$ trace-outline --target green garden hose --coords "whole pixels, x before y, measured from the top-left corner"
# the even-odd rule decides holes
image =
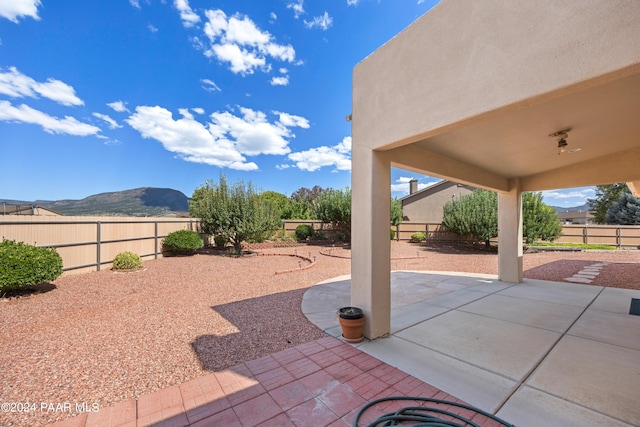
[[[425,427],[482,427],[470,419],[468,415],[464,416],[433,406],[408,406],[386,414],[365,426],[370,427],[397,426]],[[472,419],[476,414],[480,414],[506,427],[514,427],[513,425],[491,414],[474,407],[457,402],[423,397],[399,396],[381,398],[368,403],[359,411],[354,421],[353,427],[359,427],[359,421],[362,416],[369,408],[382,402],[401,400],[429,403],[439,405],[455,406],[464,409],[466,414],[470,414]]]

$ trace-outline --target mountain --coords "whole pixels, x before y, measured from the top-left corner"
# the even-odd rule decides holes
[[[590,209],[589,205],[586,203],[584,204],[579,206],[571,207],[564,207],[550,206],[555,209],[557,213],[563,212],[584,211],[589,211]]]
[[[167,216],[179,213],[188,212],[188,198],[181,192],[174,189],[145,187],[129,190],[104,193],[90,196],[80,200],[60,200],[56,201],[38,200],[31,202],[8,200],[0,200],[0,203],[41,206],[55,211],[65,215],[151,216]]]

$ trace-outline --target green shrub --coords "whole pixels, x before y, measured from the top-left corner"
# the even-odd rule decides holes
[[[170,233],[166,236],[163,242],[163,245],[165,249],[173,252],[186,254],[187,253],[192,253],[204,246],[203,240],[197,232],[189,230],[179,230]]]
[[[313,237],[315,233],[314,232],[313,228],[308,224],[301,224],[296,227],[295,232],[296,238],[299,240],[306,240],[311,237]]]
[[[216,248],[221,249],[225,248],[228,241],[228,238],[223,235],[219,234],[214,236],[214,243]]]
[[[410,242],[414,243],[418,243],[423,242],[426,240],[426,234],[423,232],[416,232],[411,235]]]
[[[396,235],[396,234],[395,230],[391,229],[390,230],[390,240],[394,240]]]
[[[291,236],[287,235],[285,230],[280,228],[272,238],[273,240],[285,242],[296,240]]]
[[[62,259],[54,248],[42,248],[11,240],[3,240],[0,244],[0,291],[14,290],[37,285],[43,283],[52,281],[59,277],[62,273]]]
[[[129,270],[138,269],[142,267],[142,261],[139,255],[133,252],[127,251],[117,254],[113,261],[113,269],[118,270]]]
[[[321,241],[328,240],[327,236],[323,233],[324,232],[314,230],[312,235],[311,236],[311,240],[317,241]],[[337,232],[336,235],[336,239],[340,240],[344,239],[346,235],[343,233]]]

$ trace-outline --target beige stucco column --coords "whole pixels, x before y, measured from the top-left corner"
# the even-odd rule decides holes
[[[366,318],[364,335],[368,338],[374,339],[390,334],[390,217],[390,161],[385,153],[372,151],[369,147],[354,144],[352,152],[352,222],[351,305],[363,308]]]
[[[512,283],[519,283],[523,281],[523,254],[522,237],[523,233],[522,212],[522,193],[517,179],[511,187],[511,190],[505,193],[498,192],[498,235],[499,243],[498,248],[499,270],[499,280]]]

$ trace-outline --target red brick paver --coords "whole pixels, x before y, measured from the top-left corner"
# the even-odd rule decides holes
[[[99,412],[80,415],[51,425],[57,427],[135,427],[142,426],[167,427],[171,426],[280,427],[351,427],[359,411],[366,403],[378,398],[402,395],[420,396],[460,402],[455,398],[335,338],[327,337],[207,375],[182,384],[141,396],[136,400],[128,400],[108,408],[100,408]],[[380,403],[367,410],[360,423],[370,422],[386,413],[419,402],[394,401]],[[472,420],[482,426],[494,426],[494,421],[477,414]],[[462,415],[473,416],[465,409],[449,406],[448,410]]]

